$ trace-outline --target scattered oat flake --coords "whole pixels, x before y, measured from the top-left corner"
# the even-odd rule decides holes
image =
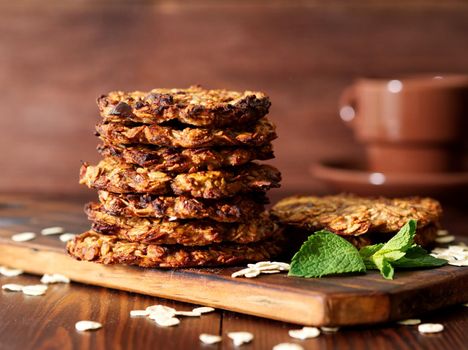
[[[443,259],[447,260],[449,265],[462,267],[463,266],[468,266],[468,249],[464,246],[459,244],[457,245],[451,245],[447,248],[436,248],[432,250],[431,255],[437,258]],[[444,238],[449,236],[444,236]]]
[[[162,305],[154,305],[146,308],[146,310],[151,314],[149,315],[152,319],[165,317],[166,318],[171,318],[175,315],[176,311],[174,308],[169,307]]]
[[[288,333],[290,337],[303,340],[310,338],[314,338],[320,335],[320,331],[318,328],[314,327],[303,327],[302,329],[294,330],[290,330]]]
[[[468,248],[466,246],[460,245],[449,245],[449,247],[447,248],[449,251],[450,252],[459,253],[468,254]]]
[[[64,243],[69,241],[75,238],[76,236],[76,234],[70,233],[64,233],[59,236],[60,241],[64,242]]]
[[[247,264],[248,267],[235,272],[230,276],[234,278],[242,276],[248,278],[253,278],[258,276],[262,273],[269,274],[278,273],[282,271],[289,271],[290,265],[286,263],[282,262],[261,261],[254,264]]]
[[[449,235],[445,236],[441,236],[436,238],[435,241],[438,243],[449,243],[454,241],[455,239],[456,238],[452,235]]]
[[[273,348],[273,350],[304,350],[304,349],[301,345],[293,343],[282,343],[275,345]]]
[[[321,331],[329,333],[333,333],[338,331],[339,329],[339,327],[334,327],[322,326],[324,327],[320,327]]]
[[[201,335],[200,333],[199,339],[202,343],[209,344],[209,345],[218,343],[222,341],[222,337],[221,336],[208,334],[202,333]]]
[[[169,327],[177,325],[181,322],[180,321],[178,318],[173,317],[171,318],[156,318],[155,321],[159,326],[164,327]]]
[[[289,264],[282,262],[278,262],[263,261],[253,264],[248,264],[248,267],[254,269],[262,271],[262,272],[268,270],[280,270],[282,271],[289,270],[290,266]]]
[[[244,275],[247,278],[254,278],[261,274],[260,270],[255,270],[250,272],[249,272]]]
[[[174,216],[170,216],[168,219],[168,221],[176,221],[178,218]]]
[[[52,235],[61,234],[64,232],[64,228],[62,227],[57,226],[53,227],[50,227],[42,229],[41,232],[42,235]]]
[[[461,267],[464,266],[468,266],[468,259],[463,260],[459,260],[451,259],[449,261],[448,259],[448,264],[453,266],[457,266]]]
[[[230,276],[234,278],[238,277],[243,276],[247,273],[254,271],[256,271],[255,269],[249,268],[245,268],[243,269],[235,272]]]
[[[0,266],[0,274],[6,277],[15,277],[20,275],[23,274],[24,271],[19,269],[12,269],[2,266]]]
[[[443,229],[437,231],[437,236],[444,236],[448,235],[449,232],[446,230],[441,230]]]
[[[418,327],[418,331],[421,333],[436,333],[440,332],[444,330],[444,326],[442,324],[432,323],[426,323],[424,324],[420,324]]]
[[[270,266],[273,263],[269,261],[261,261],[259,262],[253,264],[253,263],[246,265],[250,268],[258,268]]]
[[[32,232],[22,232],[24,233],[13,234],[15,235],[11,236],[11,239],[16,242],[23,242],[31,240],[35,238],[36,238],[36,233]]]
[[[39,284],[37,285],[29,285],[23,286],[22,290],[23,294],[29,295],[32,296],[39,296],[45,294],[48,288],[47,285]]]
[[[434,254],[436,255],[431,255],[437,258],[442,259],[449,261],[453,259],[453,257],[449,255],[439,254]]]
[[[145,310],[131,310],[130,312],[130,316],[133,317],[147,316],[151,313],[149,311]]]
[[[275,270],[279,270],[279,265],[273,264],[272,264],[268,266],[265,266],[254,268],[255,269],[262,272],[266,271]]]
[[[284,270],[288,270],[290,269],[290,265],[289,263],[281,262],[272,262],[280,267],[278,268],[283,271]]]
[[[230,339],[232,339],[234,346],[240,346],[246,343],[248,343],[252,341],[254,337],[252,333],[248,332],[230,332],[227,334]]]
[[[420,319],[405,319],[407,320],[402,320],[397,322],[398,324],[403,325],[411,326],[412,325],[418,325],[422,322],[421,321]]]
[[[24,286],[23,285],[15,284],[4,284],[6,285],[2,285],[2,289],[7,291],[16,292],[21,292]]]
[[[215,311],[215,309],[211,307],[197,307],[192,310],[192,312],[201,314],[208,313]]]
[[[98,322],[86,320],[84,320],[76,323],[75,326],[76,330],[80,331],[84,331],[95,330],[101,328],[102,328],[102,324]]]
[[[177,316],[182,316],[193,317],[197,317],[201,316],[201,313],[199,313],[191,311],[176,311],[175,314]]]
[[[70,283],[70,279],[67,277],[63,275],[59,274],[44,274],[41,279],[41,283],[45,284],[64,283]]]

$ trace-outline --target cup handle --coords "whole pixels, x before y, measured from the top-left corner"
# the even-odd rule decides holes
[[[354,84],[344,89],[339,99],[339,113],[340,117],[346,124],[351,125],[356,118],[357,110],[357,105],[356,90]]]

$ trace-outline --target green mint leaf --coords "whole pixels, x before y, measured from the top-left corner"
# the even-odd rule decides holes
[[[394,273],[394,268],[386,258],[382,256],[377,256],[373,261],[378,269],[379,269],[382,276],[386,279],[393,279]]]
[[[395,268],[417,268],[434,267],[438,267],[443,266],[447,264],[447,260],[436,258],[428,254],[428,252],[419,246],[412,247],[406,252],[405,256],[396,261],[392,262],[391,265]],[[374,262],[366,258],[364,262],[368,270],[379,269]],[[367,248],[365,247],[360,250]]]
[[[385,279],[393,279],[394,274],[394,270],[392,263],[401,259],[405,256],[406,253],[413,245],[417,224],[416,220],[409,220],[399,231],[395,236],[390,239],[387,243],[374,245],[361,249],[360,254],[363,257],[366,268],[371,269],[377,268]]]
[[[412,268],[433,267],[437,267],[442,266],[447,264],[447,260],[443,259],[436,258],[428,254],[426,250],[419,246],[414,246],[407,251],[405,256],[398,260],[392,263],[393,266],[399,268]]]
[[[371,245],[363,247],[359,250],[359,253],[364,262],[366,269],[377,269],[375,263],[369,258],[373,255],[379,250],[381,249],[384,244],[385,243],[378,243],[380,244]]]
[[[395,261],[404,256],[398,253],[404,253],[413,246],[417,223],[416,220],[409,220],[399,231],[399,232],[386,243],[382,246],[380,250],[375,253],[384,256],[391,261]]]
[[[359,250],[359,252],[362,258],[365,259],[366,259],[372,256],[373,255],[384,246],[384,243],[378,243],[380,244],[371,245],[363,247]]]
[[[309,237],[292,259],[289,274],[290,276],[307,277],[321,277],[325,275],[346,273],[359,272],[365,272],[366,268],[362,259],[357,249],[349,242],[334,233],[324,230],[317,232]]]
[[[399,231],[394,237],[393,237],[371,256],[364,260],[369,260],[374,263],[384,277],[388,279],[393,279],[393,268],[390,263],[398,260],[404,257],[407,250],[413,246],[417,223],[415,220],[409,220]],[[371,268],[369,263],[365,263],[367,268]]]

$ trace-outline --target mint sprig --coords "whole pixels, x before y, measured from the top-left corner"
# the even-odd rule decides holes
[[[428,254],[426,250],[414,243],[417,224],[416,220],[409,220],[394,237],[387,242],[363,247],[359,251],[350,243],[341,237],[331,232],[325,230],[319,231],[309,237],[292,259],[289,275],[304,277],[320,277],[331,274],[354,273],[364,272],[368,269],[378,269],[384,278],[393,280],[395,268],[411,268],[438,267],[446,264],[447,260],[435,258]]]
[[[373,254],[368,256],[363,260],[369,260],[366,264],[367,268],[371,268],[372,264],[378,269],[379,269],[384,278],[389,279],[393,279],[394,274],[394,270],[392,263],[397,261],[405,256],[407,250],[411,248],[414,243],[414,238],[416,230],[417,224],[415,220],[409,220],[399,231],[399,232],[386,243],[377,245],[377,247],[373,246],[368,247],[365,253],[367,255],[370,250],[374,250]]]
[[[396,261],[391,264],[397,268],[414,268],[435,267],[442,266],[448,263],[443,259],[436,258],[430,255],[426,250],[419,246],[414,246],[406,252],[405,256]],[[364,259],[365,264],[367,269],[378,269],[372,262],[367,259]],[[361,254],[362,248],[360,252]]]

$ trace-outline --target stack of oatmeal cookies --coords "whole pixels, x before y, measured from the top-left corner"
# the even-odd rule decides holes
[[[268,97],[264,93],[248,91],[205,90],[198,86],[185,89],[156,89],[149,92],[112,92],[99,98],[98,103],[102,120],[95,128],[102,143],[97,148],[103,159],[96,165],[82,164],[79,182],[98,191],[99,203],[89,203],[86,207],[87,214],[92,223],[92,229],[78,236],[67,244],[68,252],[77,259],[109,264],[118,263],[152,267],[177,267],[226,265],[269,259],[281,251],[282,236],[277,226],[264,211],[267,201],[265,191],[279,185],[281,175],[277,169],[254,161],[274,158],[271,142],[276,136],[274,125],[266,118],[270,105]]]

